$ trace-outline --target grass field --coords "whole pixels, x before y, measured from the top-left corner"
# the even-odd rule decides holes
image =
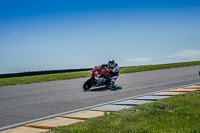
[[[51,74],[44,75],[30,76],[20,77],[8,78],[4,78],[0,79],[0,87],[4,86],[17,85],[25,84],[36,83],[52,81],[62,80],[75,79],[79,78],[90,77],[90,71],[83,71],[81,72],[71,72],[67,73]],[[126,73],[131,73],[138,72],[155,70],[162,69],[174,68],[181,67],[185,67],[189,66],[200,65],[200,61],[195,61],[191,62],[175,63],[168,64],[154,65],[139,66],[131,67],[127,67],[121,68],[121,74]]]
[[[67,126],[59,127],[52,129],[47,133],[199,133],[200,131],[200,91],[196,91],[188,94],[180,95],[175,96],[170,98],[159,100],[155,102],[137,106],[133,107],[129,109],[118,111],[119,112],[109,114],[105,113],[104,116],[86,120],[86,121]]]

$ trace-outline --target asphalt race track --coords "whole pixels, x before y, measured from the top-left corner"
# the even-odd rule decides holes
[[[86,78],[71,80],[56,81],[43,83],[38,83],[26,85],[21,85],[4,87],[0,87],[0,128],[11,125],[32,120],[49,116],[90,106],[91,106],[108,102],[135,96],[156,91],[172,88],[189,84],[199,83],[200,81],[199,70],[200,72],[200,66],[194,66],[192,67],[176,68],[172,69],[158,70],[145,72],[141,72],[128,74],[121,74],[118,79],[116,83],[117,86],[114,88],[106,88],[102,87],[98,88],[94,88],[86,92],[83,91],[82,84],[89,78]]]

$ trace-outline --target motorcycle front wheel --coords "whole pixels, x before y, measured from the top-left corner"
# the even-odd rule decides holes
[[[92,87],[91,83],[92,83],[91,79],[89,79],[84,83],[83,88],[85,91],[90,89]]]

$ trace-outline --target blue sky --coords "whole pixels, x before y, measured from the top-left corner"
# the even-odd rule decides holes
[[[200,0],[83,0],[18,0],[0,0],[0,74],[5,73],[32,71],[51,70],[94,67],[99,64],[106,63],[110,59],[114,59],[121,66],[131,66],[167,63],[189,61],[195,61],[200,59]]]

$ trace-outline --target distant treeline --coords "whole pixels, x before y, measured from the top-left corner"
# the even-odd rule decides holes
[[[74,72],[83,71],[92,70],[92,68],[84,68],[82,69],[73,69],[59,70],[52,70],[38,71],[27,72],[15,73],[4,74],[0,74],[0,78],[8,78],[17,77],[30,76],[39,75],[50,74],[63,73],[70,72]]]

